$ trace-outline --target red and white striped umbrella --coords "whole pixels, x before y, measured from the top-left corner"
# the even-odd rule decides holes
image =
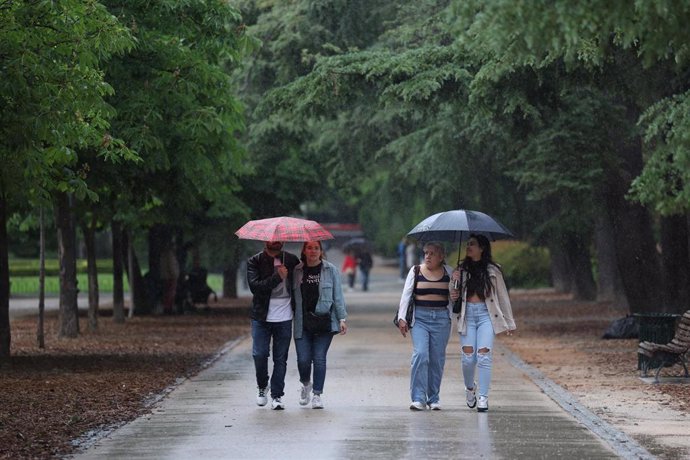
[[[315,221],[297,218],[284,217],[278,217],[249,221],[234,233],[241,239],[264,241],[297,242],[314,241],[334,239],[332,234]]]

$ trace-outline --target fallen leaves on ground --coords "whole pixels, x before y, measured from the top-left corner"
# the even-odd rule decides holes
[[[111,316],[99,316],[98,331],[88,331],[86,318],[80,318],[81,334],[77,339],[58,339],[58,326],[56,313],[47,315],[45,329],[45,350],[39,349],[36,344],[37,319],[33,316],[12,320],[12,355],[9,362],[0,368],[0,444],[3,458],[47,458],[64,455],[74,450],[73,441],[94,430],[109,428],[131,420],[148,411],[151,403],[167,388],[183,377],[195,374],[229,341],[249,333],[248,299],[222,299],[209,310],[197,314],[173,316],[145,316],[128,319],[124,324],[115,324]]]

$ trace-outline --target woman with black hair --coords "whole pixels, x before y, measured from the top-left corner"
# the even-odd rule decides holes
[[[495,335],[505,332],[509,335],[516,329],[509,297],[501,269],[492,259],[490,242],[484,235],[472,234],[466,244],[466,257],[452,275],[450,292],[451,300],[455,302],[460,298],[460,309],[458,319],[458,331],[460,335],[463,376],[466,390],[466,401],[469,408],[477,407],[477,411],[482,412],[488,411],[488,396],[491,378],[493,342]],[[475,379],[475,369],[478,369],[478,395]]]

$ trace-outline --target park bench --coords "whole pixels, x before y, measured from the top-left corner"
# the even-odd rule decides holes
[[[643,376],[647,376],[647,372],[651,369],[656,368],[655,383],[659,382],[658,376],[663,367],[669,367],[679,363],[683,366],[685,373],[685,378],[690,377],[687,365],[687,354],[690,347],[690,309],[681,316],[675,331],[674,337],[670,342],[663,344],[647,341],[640,342],[638,348],[638,354],[642,355],[647,358],[643,360],[641,370]]]

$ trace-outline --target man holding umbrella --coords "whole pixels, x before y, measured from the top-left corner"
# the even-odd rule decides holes
[[[292,301],[293,270],[301,262],[295,255],[282,251],[283,242],[314,241],[333,239],[332,235],[315,221],[291,217],[282,216],[267,219],[251,220],[234,233],[240,238],[265,242],[265,249],[247,260],[247,282],[253,295],[251,317],[252,336],[253,342],[252,353],[255,365],[257,385],[257,405],[262,406],[266,405],[269,380],[268,365],[269,350],[272,338],[273,370],[270,380],[270,388],[273,410],[284,410],[283,396],[289,346],[292,336],[292,327],[293,313]]]
[[[271,406],[275,411],[285,409],[281,399],[284,393],[285,379],[289,347],[292,337],[292,328],[293,312],[291,304],[293,271],[300,261],[295,255],[282,251],[283,243],[279,241],[266,241],[264,250],[248,259],[247,264],[247,281],[253,295],[251,313],[252,353],[255,365],[257,385],[257,405],[262,406],[266,405],[269,380],[268,371],[268,362],[270,344],[272,339],[273,369],[270,380]]]

